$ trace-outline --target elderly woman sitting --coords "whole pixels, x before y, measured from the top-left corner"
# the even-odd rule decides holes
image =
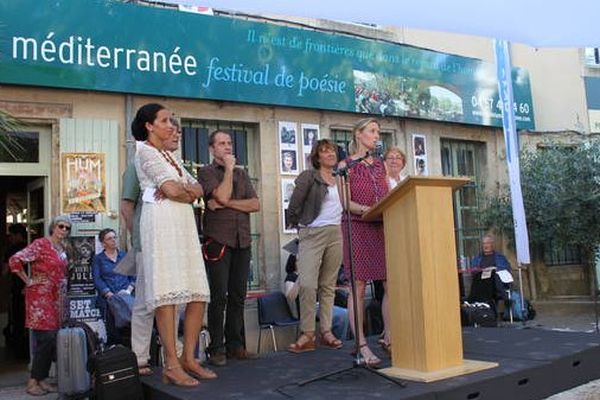
[[[112,229],[108,228],[100,231],[98,237],[105,250],[94,257],[92,268],[95,286],[98,292],[98,306],[103,310],[107,329],[107,344],[123,343],[123,340],[115,324],[114,317],[108,308],[107,301],[113,296],[118,293],[125,295],[130,295],[134,289],[135,278],[119,274],[114,271],[119,262],[124,258],[126,253],[118,249],[117,244],[117,237],[116,232]]]

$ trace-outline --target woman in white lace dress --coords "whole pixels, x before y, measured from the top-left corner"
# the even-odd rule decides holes
[[[164,143],[177,134],[171,121],[172,113],[159,104],[146,104],[139,109],[132,124],[132,133],[138,142],[135,158],[135,164],[144,200],[140,222],[140,232],[144,275],[145,301],[147,307],[155,310],[157,325],[165,353],[165,367],[163,371],[163,381],[181,386],[196,386],[199,382],[190,376],[206,379],[217,378],[215,373],[200,366],[195,360],[194,353],[202,323],[206,304],[211,298],[193,211],[190,203],[203,195],[202,187],[182,166],[175,156],[164,148]],[[175,342],[175,328],[176,308],[177,304],[186,304],[183,356],[180,361],[177,357]]]

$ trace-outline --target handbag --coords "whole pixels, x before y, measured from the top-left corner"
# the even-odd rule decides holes
[[[116,273],[127,276],[136,276],[137,272],[136,271],[136,250],[132,250],[128,252],[123,258],[117,265],[114,270]]]
[[[132,311],[133,307],[134,299],[132,295],[121,293],[117,293],[107,299],[107,303],[110,311],[114,318],[116,328],[123,328],[129,326],[131,322]]]

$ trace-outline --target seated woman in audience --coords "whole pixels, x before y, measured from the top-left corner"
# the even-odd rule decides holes
[[[115,325],[114,317],[110,311],[107,302],[113,296],[118,293],[125,295],[131,295],[134,289],[135,282],[135,278],[119,274],[114,271],[119,262],[125,257],[125,252],[118,249],[116,232],[113,229],[107,228],[100,231],[98,237],[104,249],[103,251],[95,256],[93,260],[92,269],[94,281],[98,294],[98,306],[103,311],[107,330],[107,344],[124,344],[124,338],[121,338],[119,331]]]

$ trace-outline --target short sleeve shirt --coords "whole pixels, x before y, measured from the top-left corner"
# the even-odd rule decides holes
[[[140,184],[139,181],[134,163],[130,163],[127,167],[123,175],[122,199],[131,201],[135,203],[135,208],[133,225],[131,234],[132,246],[137,251],[141,251],[140,228],[140,221],[142,205]]]
[[[249,213],[243,212],[229,208],[225,208],[214,211],[205,208],[204,212],[203,227],[204,236],[233,248],[246,248],[251,245],[250,226],[250,218]],[[200,168],[198,175],[198,181],[202,185],[204,192],[204,199],[205,203],[212,198],[212,194],[216,188],[220,185],[224,178],[225,168],[214,162],[207,166]],[[233,174],[233,186],[231,199],[240,200],[256,198],[257,195],[245,170],[239,168],[235,168]]]

